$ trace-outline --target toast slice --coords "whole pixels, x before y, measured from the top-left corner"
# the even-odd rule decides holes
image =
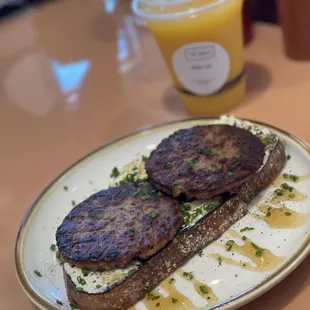
[[[231,197],[221,206],[213,212],[203,218],[193,226],[178,233],[174,240],[167,246],[141,266],[139,270],[126,280],[109,291],[101,294],[90,294],[83,292],[78,292],[74,284],[68,275],[64,271],[64,277],[68,295],[70,302],[77,305],[80,310],[122,310],[127,309],[132,306],[158,285],[172,273],[182,266],[199,251],[218,238],[236,222],[248,213],[247,205],[256,195],[270,184],[278,175],[282,169],[286,160],[284,148],[280,140],[278,139],[274,146],[270,149],[268,159],[258,172],[254,174],[252,178],[240,186]]]

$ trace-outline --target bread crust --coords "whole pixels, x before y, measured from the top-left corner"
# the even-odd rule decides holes
[[[240,186],[233,197],[228,200],[220,207],[212,213],[190,228],[180,233],[176,236],[174,241],[167,246],[143,265],[136,273],[126,280],[106,293],[100,294],[90,294],[83,292],[77,292],[75,286],[68,275],[64,273],[65,281],[68,295],[70,302],[74,303],[82,310],[125,310],[132,306],[158,285],[163,280],[183,265],[199,251],[218,238],[236,222],[248,213],[247,205],[258,193],[269,185],[278,175],[282,169],[285,163],[285,152],[282,144],[279,140],[270,152],[270,155],[265,165],[246,183]]]

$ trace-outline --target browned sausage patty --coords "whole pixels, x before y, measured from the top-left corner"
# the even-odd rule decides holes
[[[262,165],[265,152],[264,146],[258,137],[246,130],[227,125],[210,125],[208,126],[199,126],[180,130],[163,140],[151,154],[146,163],[146,169],[150,182],[154,187],[171,195],[178,196],[185,193],[190,199],[194,197],[199,199],[211,197],[236,188],[249,179]]]
[[[153,189],[149,184],[127,184],[98,192],[74,208],[66,217],[57,230],[56,235],[57,246],[64,260],[75,266],[91,270],[98,270],[120,268],[125,267],[136,258],[146,259],[160,250],[173,238],[183,223],[183,218],[181,214],[178,201]]]

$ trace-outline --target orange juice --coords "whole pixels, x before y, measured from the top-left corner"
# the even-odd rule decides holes
[[[190,113],[198,115],[211,115],[225,112],[242,101],[245,90],[244,63],[241,10],[243,0],[135,0],[133,7],[135,12],[146,21],[148,27],[154,35],[156,39],[173,78],[176,87],[180,94],[183,101]]]

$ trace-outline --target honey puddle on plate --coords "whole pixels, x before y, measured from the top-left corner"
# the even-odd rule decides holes
[[[270,199],[270,203],[278,204],[277,203],[288,201],[299,202],[301,202],[307,200],[307,196],[301,192],[300,192],[295,189],[290,190],[292,191],[285,190],[281,196],[275,195]]]
[[[266,215],[257,215],[251,214],[255,217],[263,220],[267,223],[269,227],[282,229],[287,228],[293,228],[301,226],[305,224],[310,218],[310,214],[304,214],[298,213],[286,207],[281,205],[277,208],[268,205],[263,204],[259,206],[259,210]]]
[[[243,244],[241,245],[236,244],[235,242],[231,243],[232,245],[230,252],[235,252],[240,254],[251,259],[252,263],[251,262],[237,261],[233,259],[225,257],[219,254],[208,254],[208,256],[213,258],[219,261],[219,264],[226,263],[231,265],[235,265],[247,270],[256,271],[266,271],[274,269],[278,264],[282,262],[283,258],[279,257],[275,255],[269,250],[260,248],[257,244],[253,243],[250,239],[243,240],[240,234],[233,230],[228,230],[229,234],[234,237],[243,241]],[[218,242],[215,244],[224,247],[227,251],[227,245]]]
[[[283,183],[290,182],[290,180],[286,178],[283,177],[283,173],[282,175],[279,175],[272,183],[272,185],[281,185]],[[293,183],[299,183],[304,181],[308,179],[310,179],[310,174],[309,174],[302,176],[298,176],[298,180],[295,182]]]
[[[175,286],[175,280],[171,277],[162,282],[159,287],[165,291],[169,295],[166,297],[157,291],[153,291],[142,300],[149,310],[159,310],[163,309],[176,310],[197,310],[201,309],[197,307],[185,296],[178,291]],[[207,304],[204,306],[210,306],[216,304],[218,301],[218,299],[213,292],[212,289],[205,284],[200,282],[193,277],[192,279],[183,276],[183,271],[178,269],[177,273],[185,279],[193,284],[196,290],[200,295],[203,298],[207,300]],[[206,307],[201,308],[202,309]]]

